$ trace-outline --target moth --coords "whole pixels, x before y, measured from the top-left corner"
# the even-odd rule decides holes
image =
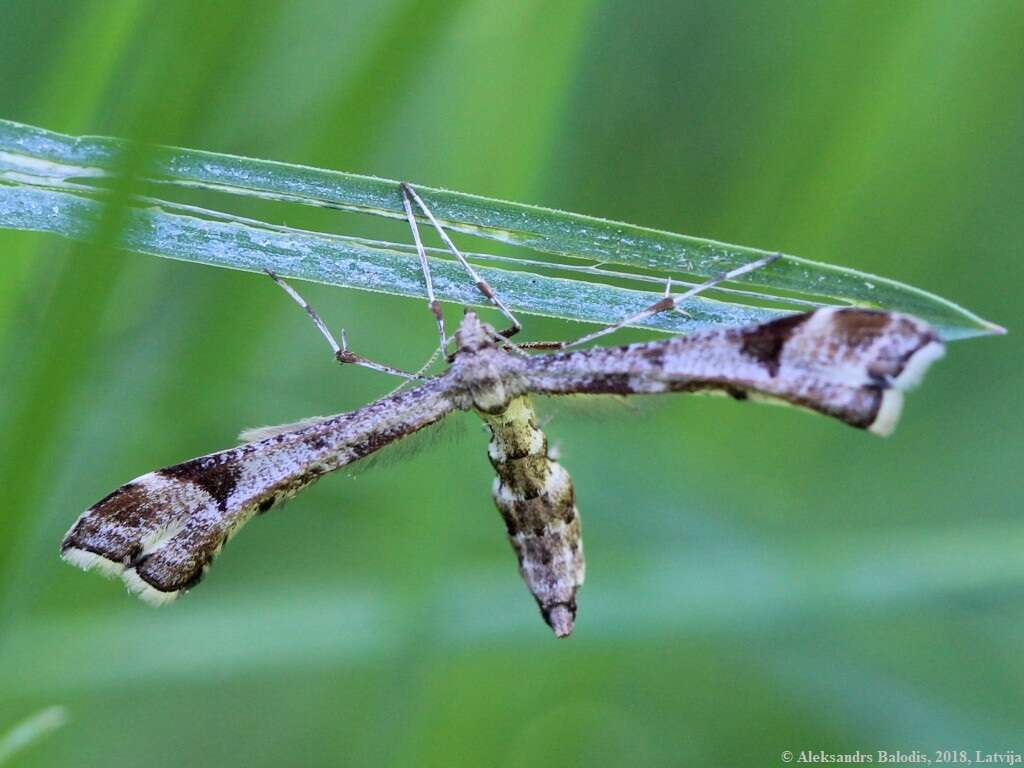
[[[520,325],[485,282],[462,260],[483,294],[514,323],[509,331],[499,332],[468,310],[455,334],[448,367],[437,376],[416,376],[360,357],[349,350],[344,335],[339,346],[316,313],[283,281],[277,280],[308,312],[331,345],[336,358],[405,377],[413,384],[354,411],[251,433],[247,443],[148,473],[125,484],[86,510],[69,530],[61,545],[61,557],[74,565],[120,577],[131,591],[153,604],[169,602],[198,584],[223,546],[251,517],[265,513],[328,473],[351,464],[458,411],[476,411],[491,430],[488,454],[496,473],[492,491],[525,582],[557,638],[572,633],[585,568],[580,523],[571,476],[550,452],[530,397],[583,394],[644,395],[677,392],[722,392],[736,399],[775,401],[814,411],[880,435],[889,435],[899,418],[904,394],[945,350],[936,332],[927,323],[900,313],[851,308],[824,308],[746,327],[717,329],[625,346],[566,349],[635,321],[638,315],[550,351],[530,354],[508,340]],[[450,345],[433,291],[412,207],[414,202],[455,252],[459,253],[411,187],[402,185],[403,200],[424,270],[429,305],[437,322],[442,352]],[[640,315],[672,309],[693,291],[678,297],[667,296]],[[762,266],[759,262],[721,276],[699,288]]]

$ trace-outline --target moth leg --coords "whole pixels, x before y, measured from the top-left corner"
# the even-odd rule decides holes
[[[433,226],[448,249],[474,282],[477,288],[510,322],[511,326],[498,334],[505,340],[522,330],[522,325],[497,295],[491,286],[487,283],[467,260],[451,239],[422,199],[410,184],[402,182],[400,186],[407,218],[410,225],[425,277],[431,310],[440,321],[439,308],[433,295],[426,253],[421,241],[412,206],[413,202]],[[444,343],[443,325],[440,325],[442,337]]]
[[[403,182],[400,186],[406,217],[411,229],[417,253],[420,260],[421,268],[424,278],[429,308],[435,319],[439,335],[439,347],[441,355],[445,355],[448,341],[441,307],[434,294],[432,280],[426,251],[423,245],[413,209],[411,199],[406,185]]]
[[[343,328],[341,332],[341,344],[339,345],[333,335],[313,307],[293,288],[270,269],[263,270],[310,316],[315,326],[325,338],[331,349],[337,362],[344,364],[353,364],[408,380],[416,379],[421,377],[393,367],[373,361],[352,352],[348,349],[347,337]]]
[[[671,294],[671,278],[667,283],[664,297],[646,308],[613,324],[607,326],[568,342],[562,342],[553,347],[546,343],[538,344],[538,348],[566,349],[581,345],[617,331],[629,325],[635,324],[664,311],[677,310],[682,302],[725,281],[737,278],[773,263],[781,257],[782,253],[775,253],[713,277],[681,294],[675,296]]]

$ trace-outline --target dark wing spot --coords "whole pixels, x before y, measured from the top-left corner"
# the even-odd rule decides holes
[[[127,484],[116,489],[108,494],[100,500],[90,507],[90,509],[95,509],[105,505],[122,495],[136,487],[131,484]]]
[[[303,439],[304,443],[314,451],[321,451],[327,448],[327,436],[321,433],[315,433],[304,438]]]
[[[133,565],[139,578],[159,592],[170,593],[178,591],[187,591],[199,584],[205,576],[207,568],[213,559],[212,554],[201,554],[201,558],[187,564],[169,563],[156,552],[141,556]]]
[[[135,556],[141,548],[136,539],[134,532],[145,524],[153,501],[144,487],[130,483],[117,489],[92,506],[78,521],[62,542],[61,550],[65,551],[72,547],[93,553],[115,562],[127,562]]]
[[[631,394],[633,389],[630,375],[626,373],[609,373],[607,374],[598,374],[588,378],[580,380],[573,388],[574,392],[582,394],[592,393],[597,394]]]
[[[660,367],[663,365],[665,352],[665,344],[658,344],[646,347],[641,350],[641,354],[644,359],[649,362],[655,367]]]
[[[741,352],[764,366],[773,378],[778,372],[780,355],[786,343],[798,328],[808,320],[813,312],[784,317],[746,329],[741,332]]]
[[[828,415],[833,415],[852,426],[861,429],[867,429],[876,421],[883,399],[883,389],[878,386],[865,386],[856,402],[844,409],[836,409],[836,412]]]
[[[882,311],[851,308],[847,308],[836,311],[833,316],[834,334],[844,342],[847,346],[855,348],[870,345],[892,322],[892,318],[889,313]]]
[[[173,479],[191,482],[205,490],[216,502],[221,511],[225,511],[227,501],[237,484],[240,474],[240,467],[236,459],[217,456],[199,458],[159,470],[158,474]]]
[[[138,524],[141,510],[151,500],[147,491],[143,486],[133,483],[129,483],[117,489],[92,506],[88,511],[97,513],[103,518],[129,524]]]
[[[375,452],[406,435],[410,434],[416,430],[404,425],[400,425],[390,430],[369,433],[362,442],[355,443],[351,446],[350,451],[354,460],[362,458]]]

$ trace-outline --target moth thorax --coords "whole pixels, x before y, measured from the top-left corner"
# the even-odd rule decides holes
[[[482,381],[471,387],[471,391],[474,407],[482,413],[498,413],[506,409],[509,403],[511,396],[504,382],[499,377]]]
[[[522,391],[523,385],[519,361],[508,352],[492,347],[464,355],[458,362],[461,363],[461,378],[474,408],[483,413],[499,415],[504,412]]]

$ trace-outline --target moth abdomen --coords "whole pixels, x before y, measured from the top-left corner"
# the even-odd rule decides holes
[[[516,397],[499,413],[481,413],[492,434],[488,455],[497,474],[493,486],[492,495],[505,523],[510,542],[516,553],[521,575],[537,602],[543,616],[558,638],[571,634],[576,612],[576,594],[584,579],[584,564],[579,516],[576,509],[574,489],[568,472],[549,453],[546,437],[539,427],[535,412],[527,397]]]

